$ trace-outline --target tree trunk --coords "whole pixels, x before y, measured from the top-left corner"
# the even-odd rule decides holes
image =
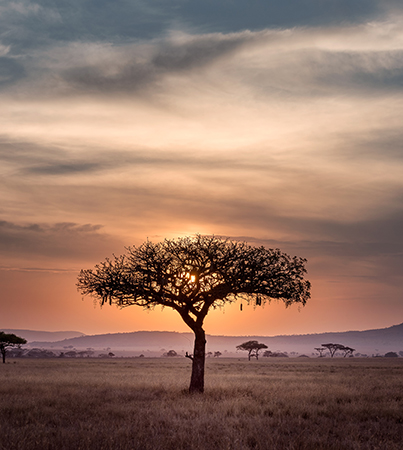
[[[204,393],[204,381],[205,359],[205,352],[206,344],[205,333],[203,329],[198,329],[200,330],[195,331],[195,336],[194,349],[192,363],[192,372],[190,385],[189,389],[189,393]]]
[[[1,351],[2,355],[2,360],[4,364],[5,362],[6,356],[6,352],[5,351]]]

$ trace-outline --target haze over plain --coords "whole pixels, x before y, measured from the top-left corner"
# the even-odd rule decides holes
[[[401,323],[403,315],[402,159],[403,49],[403,8],[399,1],[353,0],[263,2],[170,0],[166,1],[62,1],[57,2],[14,0],[0,3],[0,177],[1,327],[50,330],[77,329],[87,334],[141,330],[188,331],[178,315],[168,310],[147,313],[137,309],[94,308],[90,299],[82,301],[75,288],[76,274],[132,244],[199,233],[220,235],[282,250],[308,259],[308,278],[313,283],[312,298],[301,311],[274,303],[263,310],[233,306],[209,314],[205,330],[210,334],[239,334],[269,335],[379,328]]]

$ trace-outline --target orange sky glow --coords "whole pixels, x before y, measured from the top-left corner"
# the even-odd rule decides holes
[[[0,6],[0,81],[0,253],[0,329],[74,330],[89,334],[150,330],[189,331],[175,311],[94,306],[91,298],[82,299],[75,286],[79,269],[92,267],[106,257],[123,252],[126,246],[190,235],[213,234],[281,250],[307,259],[308,278],[312,284],[312,298],[303,309],[274,302],[260,310],[235,304],[209,312],[205,328],[208,334],[243,335],[297,334],[380,328],[403,322],[403,162],[401,149],[403,108],[403,8],[390,1],[350,10],[349,18],[322,10],[321,15],[287,17],[279,5],[264,22],[258,8],[243,18],[239,5],[231,16],[211,12],[211,5],[202,0],[194,11],[179,1],[174,18],[163,4],[150,9],[136,1],[130,6],[117,0],[114,11],[92,11],[93,23],[82,27],[89,5],[59,7],[18,0]]]

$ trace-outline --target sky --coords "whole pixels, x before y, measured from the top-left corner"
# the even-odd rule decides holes
[[[134,244],[198,234],[215,235],[274,248],[305,258],[313,296],[304,308],[272,302],[263,309],[233,305],[209,313],[205,325],[206,333],[220,335],[260,335],[299,334],[381,328],[403,323],[403,4],[397,0],[255,0],[248,2],[237,0],[57,0],[0,0],[0,327],[49,331],[72,330],[93,334],[146,330],[189,331],[175,311],[156,309],[148,313],[135,306],[123,309],[96,306],[91,298],[82,298],[75,286],[78,273]]]

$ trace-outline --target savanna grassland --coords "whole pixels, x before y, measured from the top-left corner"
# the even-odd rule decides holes
[[[249,362],[245,359],[207,359],[206,364],[206,391],[204,395],[189,395],[187,391],[190,375],[190,361],[184,358],[146,358],[101,360],[95,359],[10,359],[0,366],[0,450],[65,449],[90,450],[212,450],[216,449],[329,450],[401,450],[403,446],[403,359],[376,358],[372,359],[263,359]]]

